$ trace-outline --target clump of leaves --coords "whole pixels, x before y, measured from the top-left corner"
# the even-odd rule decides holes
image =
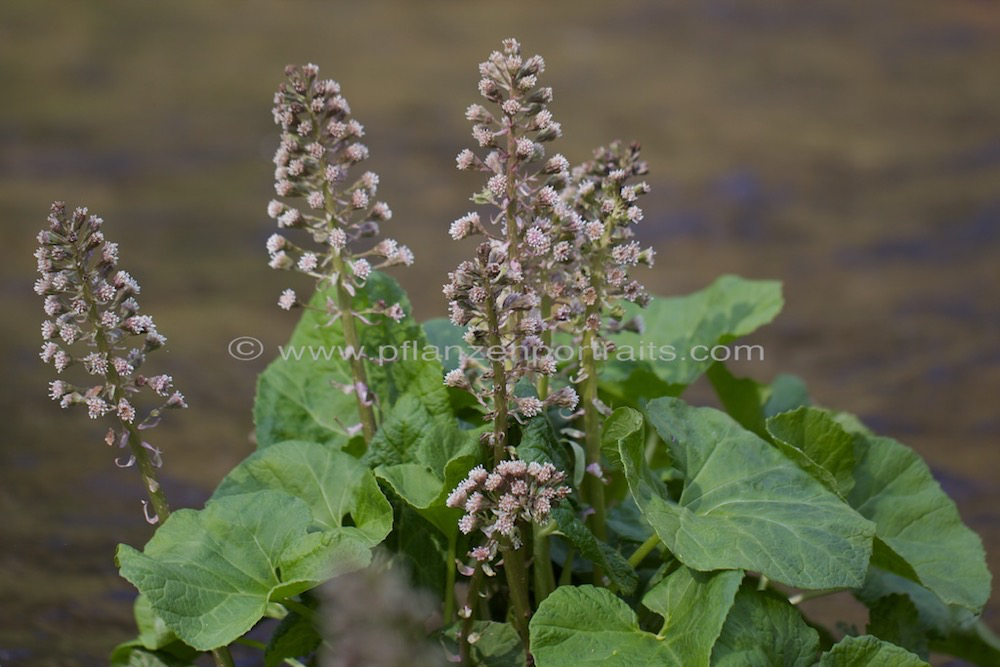
[[[415,323],[404,292],[381,268],[413,261],[410,252],[390,239],[374,240],[390,209],[375,199],[377,175],[348,175],[368,154],[337,82],[319,79],[316,67],[289,68],[273,109],[281,131],[271,216],[313,243],[310,250],[279,234],[268,240],[271,267],[303,271],[317,280],[317,292],[305,302],[286,289],[278,305],[304,310],[288,346],[260,377],[254,410],[257,449],[227,475],[204,508],[170,512],[154,475],[160,454],[139,433],[184,399],[168,392],[170,377],[137,374],[146,353],[164,342],[132,298],[139,286],[116,267],[117,247],[104,241],[98,219],[56,208],[38,254],[46,314],[42,356],[61,372],[78,360],[97,385],[53,383],[53,398],[114,419],[108,442],[130,447],[161,524],[142,551],[122,544],[116,557],[122,575],[141,591],[135,609],[140,635],[113,651],[114,665],[192,665],[200,652],[210,652],[217,665],[231,665],[230,643],[258,646],[265,665],[343,664],[590,665],[922,665],[933,650],[983,665],[1000,664],[1000,642],[979,620],[991,586],[982,546],[920,458],[904,445],[871,432],[852,416],[811,405],[801,382],[783,375],[769,385],[736,376],[701,351],[730,343],[770,322],[783,306],[779,283],[726,276],[688,297],[652,298],[631,274],[654,257],[633,240],[633,227],[644,219],[637,198],[649,190],[638,145],[613,142],[576,167],[545,148],[562,133],[547,107],[554,93],[539,83],[545,62],[510,39],[480,66],[482,103],[467,109],[478,148],[458,154],[458,167],[484,172],[487,184],[472,199],[481,207],[450,224],[453,239],[481,238],[444,287],[451,319]],[[867,628],[846,633],[820,627],[801,613],[800,602],[848,590],[871,610]],[[680,398],[687,386],[706,373],[725,410],[691,406]],[[138,420],[133,396],[147,385],[166,402]],[[382,350],[440,350],[385,359]],[[131,336],[144,336],[144,348],[127,348]],[[94,348],[84,355],[69,351],[73,344]],[[267,644],[246,636],[271,631]]]

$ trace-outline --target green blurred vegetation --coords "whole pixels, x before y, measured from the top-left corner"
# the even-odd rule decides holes
[[[0,448],[0,661],[5,665],[96,665],[131,629],[129,587],[116,576],[111,553],[119,540],[140,546],[147,537],[135,475],[115,469],[101,429],[78,412],[61,412],[44,397],[50,372],[37,359],[40,300],[32,293],[34,236],[54,198],[87,205],[107,219],[106,233],[120,242],[124,264],[143,283],[142,303],[171,341],[155,364],[173,375],[193,406],[155,431],[175,505],[198,505],[222,475],[247,452],[254,379],[268,358],[242,364],[227,358],[226,343],[237,335],[254,335],[274,350],[295,324],[274,302],[291,277],[268,270],[263,244],[272,227],[263,210],[271,196],[271,95],[286,63],[314,62],[338,81],[369,134],[370,162],[396,215],[385,230],[417,251],[417,265],[394,273],[409,290],[420,319],[445,312],[438,285],[473,244],[448,241],[447,224],[465,211],[477,178],[454,171],[454,155],[471,142],[462,111],[476,99],[477,63],[506,36],[518,36],[527,52],[543,54],[565,138],[552,147],[578,162],[596,145],[617,138],[641,140],[652,171],[641,235],[661,253],[646,282],[654,293],[677,294],[703,286],[722,271],[786,280],[787,311],[769,331],[753,339],[766,346],[768,360],[739,369],[764,380],[781,371],[803,375],[818,402],[858,413],[872,425],[920,450],[986,543],[992,570],[1000,574],[1000,419],[995,400],[1000,388],[1000,7],[976,0],[852,2],[745,1],[573,3],[237,1],[164,3],[4,0],[0,10],[0,190],[3,367],[0,414],[6,436]],[[1000,626],[995,593],[988,621]]]

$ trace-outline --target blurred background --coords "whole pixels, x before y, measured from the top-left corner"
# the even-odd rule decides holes
[[[804,377],[816,402],[856,413],[873,428],[919,450],[985,543],[992,572],[1000,574],[1000,90],[1000,5],[989,0],[767,1],[474,2],[130,1],[4,0],[0,5],[0,278],[3,383],[0,398],[0,661],[4,665],[105,665],[108,649],[132,633],[131,588],[116,575],[112,552],[119,541],[141,546],[152,532],[142,518],[137,474],[115,468],[101,428],[79,410],[61,411],[45,397],[52,372],[39,361],[41,300],[33,294],[35,237],[54,198],[89,207],[106,219],[106,234],[121,244],[123,264],[142,284],[141,304],[169,338],[169,353],[153,355],[151,365],[174,376],[192,408],[171,415],[153,435],[165,454],[166,487],[174,506],[199,506],[226,471],[253,449],[248,439],[255,378],[295,323],[274,304],[283,287],[307,287],[267,268],[264,241],[273,229],[264,209],[273,192],[271,157],[278,141],[269,107],[284,64],[312,62],[338,81],[368,133],[372,168],[383,176],[380,192],[396,213],[384,230],[415,249],[417,264],[394,273],[408,289],[419,319],[445,314],[439,285],[475,243],[449,241],[447,225],[466,210],[479,177],[454,170],[454,155],[472,143],[463,109],[476,100],[477,64],[508,35],[544,57],[564,138],[551,146],[576,162],[612,138],[641,140],[651,170],[640,239],[657,247],[658,265],[644,277],[651,292],[669,296],[702,288],[721,272],[785,280],[786,308],[776,323],[752,339],[766,347],[766,360],[737,368],[765,382],[781,371]],[[253,362],[236,362],[225,353],[228,341],[243,334],[261,339],[270,353]],[[1000,630],[996,584],[986,621]],[[710,400],[699,384],[689,400]]]

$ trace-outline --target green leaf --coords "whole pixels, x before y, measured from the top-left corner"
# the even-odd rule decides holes
[[[943,492],[924,461],[912,450],[892,439],[857,433],[855,486],[846,499],[862,515],[875,522],[878,537],[912,569],[920,583],[940,598],[945,604],[961,606],[978,615],[982,610],[989,595],[991,580],[980,538],[963,523],[954,502]],[[874,564],[890,568],[905,576],[910,573],[893,566],[893,560],[881,557]]]
[[[655,635],[641,630],[636,616],[630,607],[607,590],[586,586],[577,587],[563,586],[558,588],[540,604],[530,623],[531,648],[537,667],[564,667],[571,664],[581,667],[631,667],[635,665],[670,665],[677,664],[661,639]]]
[[[449,562],[448,551],[448,540],[457,538],[457,522],[450,527],[451,535],[443,534],[439,526],[438,531],[413,508],[403,505],[399,510],[396,526],[387,542],[387,546],[405,566],[410,575],[413,585],[433,591],[443,600],[445,592],[448,566],[455,567]]]
[[[796,376],[788,374],[780,374],[775,377],[770,386],[770,395],[764,406],[764,418],[769,418],[778,414],[811,404],[811,400],[804,382]]]
[[[472,630],[478,637],[477,641],[470,646],[469,662],[472,667],[526,667],[526,657],[522,642],[513,626],[507,623],[487,621],[474,621]],[[445,648],[452,655],[459,655],[457,637],[461,627],[460,623],[448,629],[441,638]]]
[[[328,298],[333,298],[333,290],[315,292],[288,344],[282,348],[282,356],[271,363],[259,377],[254,408],[257,444],[262,448],[283,441],[297,439],[326,443],[342,448],[351,440],[347,429],[360,422],[355,395],[342,389],[353,385],[350,363],[351,353],[347,351],[341,322],[337,320],[328,326],[331,316],[326,314]],[[383,365],[365,363],[369,386],[383,406],[391,406],[428,368],[437,375],[434,379],[440,385],[440,362],[424,360],[422,353],[425,342],[422,329],[409,315],[397,324],[386,317],[375,317],[372,325],[356,322],[361,343],[368,357],[399,358]],[[393,279],[374,271],[363,288],[358,290],[354,303],[355,309],[364,310],[382,301],[388,304],[399,302],[408,313],[411,309],[405,294]]]
[[[713,364],[712,358],[699,361],[693,357],[705,357],[712,346],[728,343],[770,322],[782,308],[781,284],[776,281],[748,280],[731,275],[720,277],[709,287],[687,296],[667,298],[654,298],[645,310],[629,304],[625,317],[641,316],[645,322],[645,331],[641,334],[625,332],[613,337],[618,349],[602,375],[602,388],[634,405],[642,398],[653,398],[666,394],[677,395]]]
[[[136,639],[118,646],[114,649],[110,657],[111,667],[195,667],[191,658],[180,658],[163,651],[152,651],[141,647]]]
[[[712,666],[717,667],[771,667],[778,664],[787,667],[808,667],[815,664],[820,648],[820,640],[817,631],[809,626],[795,607],[782,598],[766,593],[743,587],[736,595],[735,603],[726,620],[712,653]]]
[[[448,536],[454,536],[460,511],[445,507],[444,503],[451,490],[480,459],[482,452],[477,440],[487,425],[475,429],[462,429],[454,415],[447,391],[442,381],[443,371],[439,361],[425,361],[417,368],[406,386],[406,393],[387,410],[379,430],[363,458],[364,463],[375,468],[380,479],[390,486],[397,495]]]
[[[736,570],[707,573],[681,566],[648,591],[642,600],[642,604],[666,619],[659,634],[676,664],[686,666],[707,667],[712,653],[712,648],[721,632],[744,575],[742,571]]]
[[[135,601],[133,611],[137,627],[139,631],[138,641],[145,649],[156,650],[165,647],[177,641],[177,637],[154,612],[148,598],[140,594]]]
[[[527,420],[521,428],[521,441],[517,447],[518,457],[527,462],[551,463],[561,471],[570,471],[574,469],[574,462],[567,453],[566,448],[561,445],[547,416],[540,415]]]
[[[771,418],[767,422],[767,429],[779,450],[827,487],[842,497],[846,497],[854,486],[855,450],[855,437],[847,432],[825,411],[813,408],[800,408]]]
[[[640,412],[631,408],[623,407],[615,410],[605,421],[602,429],[601,440],[602,454],[617,468],[621,468],[619,449],[623,442],[628,446],[635,446],[642,447],[644,443],[643,429],[644,425],[644,418]]]
[[[623,503],[609,509],[607,515],[607,525],[611,533],[618,536],[619,541],[628,541],[641,544],[651,537],[653,531],[631,495],[627,495]]]
[[[762,437],[766,437],[763,410],[771,395],[771,388],[752,379],[735,377],[722,362],[716,362],[709,367],[706,374],[726,412],[743,427]]]
[[[709,408],[692,408],[678,399],[664,398],[648,403],[648,416],[669,448],[674,463],[686,479],[679,501],[671,500],[664,485],[646,466],[642,449],[635,443],[623,443],[620,452],[632,495],[661,540],[682,563],[701,571],[721,569],[748,569],[763,573],[770,579],[805,589],[819,589],[861,586],[872,550],[873,524],[854,512],[837,497],[767,443],[741,427],[725,414]]]
[[[915,606],[918,616],[918,625],[922,633],[929,638],[930,650],[945,653],[979,665],[988,666],[1000,664],[1000,641],[971,610],[958,605],[946,605],[932,592],[914,581],[876,567],[872,567],[864,588],[857,592],[857,596],[870,607],[877,607],[881,598],[897,593],[907,595]]]
[[[392,466],[384,466],[376,469],[376,475],[384,482],[402,499],[449,538],[456,534],[458,521],[464,512],[459,508],[450,508],[445,505],[446,500],[452,490],[466,477],[468,473],[479,461],[478,457],[469,455],[455,457],[446,467],[443,480],[428,467],[413,463],[404,463]]]
[[[419,376],[415,377],[408,387],[408,392],[386,411],[383,421],[363,460],[372,467],[409,462],[417,462],[428,466],[438,474],[442,473],[447,462],[458,455],[476,451],[472,446],[480,431],[462,430],[456,422],[442,379],[441,366],[429,362]]]
[[[854,594],[869,607],[877,606],[879,600],[889,595],[900,594],[908,596],[917,609],[921,629],[930,636],[944,637],[956,632],[962,632],[969,629],[975,624],[977,616],[971,611],[961,606],[944,604],[939,597],[925,587],[907,577],[873,566],[869,571],[864,587]]]
[[[918,610],[910,598],[902,594],[893,594],[882,598],[870,607],[867,633],[885,641],[898,645],[926,660],[928,656],[928,644],[926,636],[920,627]]]
[[[311,620],[291,611],[278,625],[267,644],[264,655],[265,667],[278,667],[283,664],[286,658],[298,658],[307,656],[318,648],[322,640]]]
[[[770,385],[762,384],[750,378],[735,377],[721,361],[711,365],[706,374],[722,404],[726,412],[745,428],[768,440],[765,421],[768,417],[808,405],[810,401],[804,385],[799,378],[789,375],[778,375]]]
[[[198,654],[196,650],[182,643],[176,635],[154,611],[147,597],[141,594],[136,598],[133,608],[134,617],[139,633],[138,637],[115,648],[111,655],[112,667],[126,667],[130,665],[165,665],[169,667],[187,667]]]
[[[846,637],[835,645],[832,649],[821,656],[818,667],[923,667],[928,665],[917,656],[902,648],[881,640],[871,635],[866,635],[858,637]]]
[[[122,575],[149,599],[153,610],[179,638],[194,648],[206,650],[226,645],[249,630],[264,614],[269,600],[278,600],[302,592],[333,576],[365,567],[370,560],[369,537],[353,526],[316,531],[317,525],[305,501],[279,491],[266,490],[212,499],[201,511],[183,509],[173,513],[140,552],[126,545],[120,545],[116,556]]]
[[[372,444],[364,458],[367,464],[374,467],[397,464],[416,460],[416,449],[428,447],[428,443],[440,437],[440,433],[435,433],[433,416],[418,397],[407,395],[388,411]]]
[[[530,623],[531,647],[538,667],[562,667],[566,665],[624,667],[639,665],[675,665],[679,667],[707,665],[713,644],[720,631],[742,576],[742,572],[697,573],[682,567],[667,577],[643,599],[643,603],[667,619],[662,632],[655,634],[641,630],[636,615],[628,605],[607,590],[588,586],[558,588],[542,602]]]
[[[357,540],[371,547],[381,542],[392,529],[392,508],[382,493],[371,471],[354,457],[326,446],[307,441],[285,441],[256,452],[243,461],[226,476],[214,494],[215,499],[269,489],[287,493],[306,502],[311,512],[314,523],[324,530],[339,529],[355,535]],[[345,526],[345,519],[350,514],[351,523]]]
[[[979,620],[968,630],[954,632],[942,639],[932,638],[930,642],[930,649],[934,651],[948,654],[984,667],[1000,665],[1000,638],[987,627],[983,621]]]
[[[391,488],[398,496],[451,539],[456,533],[461,510],[446,507],[445,502],[451,491],[481,459],[481,449],[478,442],[482,429],[464,430],[459,427],[452,412],[439,373],[435,371],[434,387],[427,386],[422,394],[406,394],[389,410],[384,422],[363,459],[367,464],[376,466],[376,475]]]
[[[638,583],[638,576],[634,569],[620,553],[609,545],[600,541],[576,515],[573,511],[565,507],[554,508],[551,514],[556,523],[561,534],[574,545],[580,554],[601,568],[614,586],[627,596],[634,591]]]
[[[856,425],[845,431],[844,418],[816,408],[804,408],[769,419],[768,425],[777,446],[806,470],[829,487],[834,486],[859,513],[876,523],[876,537],[872,564],[922,583],[947,604],[963,606],[978,615],[988,596],[990,580],[980,539],[963,524],[954,504],[942,490],[918,455],[895,440],[876,437]]]

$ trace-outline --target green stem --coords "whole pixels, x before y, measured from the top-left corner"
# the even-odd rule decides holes
[[[549,537],[549,531],[545,527],[533,524],[533,557],[534,597],[536,607],[550,594],[554,591],[556,587],[550,552]]]
[[[850,590],[847,588],[836,588],[834,589],[807,591],[793,595],[788,598],[789,603],[793,605],[797,605],[803,602],[814,599],[820,598],[831,595]]]
[[[146,490],[160,525],[170,516],[169,504],[157,478],[156,469],[149,457],[148,452],[142,445],[142,438],[134,424],[118,420],[128,431],[128,446],[137,463]],[[119,390],[116,386],[116,401]]]
[[[563,568],[561,572],[558,584],[559,586],[563,586],[571,584],[573,571],[573,563],[576,555],[575,549],[570,548],[564,561]]]
[[[629,565],[635,568],[661,543],[660,539],[655,531],[644,543],[640,545],[628,560]]]
[[[143,442],[142,437],[136,425],[119,418],[118,422],[127,432],[127,443],[131,453],[135,458],[147,494],[156,516],[156,521],[160,526],[168,519],[171,513],[167,499],[158,479],[156,469]],[[112,347],[103,329],[97,325],[99,318],[99,309],[85,271],[86,257],[78,257],[75,264],[85,301],[88,305],[88,317],[95,327],[95,342],[100,352],[108,361],[107,380],[112,386],[112,398],[115,403],[126,397],[122,379],[116,368],[110,362],[112,355]],[[217,667],[235,667],[228,647],[221,647],[210,651]]]
[[[520,636],[527,654],[530,649],[528,630],[528,624],[531,614],[531,609],[528,591],[528,576],[524,553],[521,549],[506,548],[502,549],[504,569],[508,586],[514,626]]]
[[[136,425],[118,418],[118,422],[128,432],[127,443],[131,453],[135,458],[146,491],[160,525],[171,515],[168,502],[157,477],[156,469],[151,460],[148,452],[142,445],[142,438]],[[84,300],[88,305],[88,316],[95,328],[95,342],[101,354],[108,360],[107,379],[112,386],[112,400],[116,404],[126,396],[122,379],[111,361],[113,350],[104,330],[97,324],[100,316],[98,305],[93,293],[85,271],[85,258],[77,258],[76,265],[78,277],[83,289]]]
[[[448,543],[446,573],[445,593],[444,614],[445,624],[450,625],[454,622],[455,610],[456,561],[457,533],[449,536]]]
[[[343,325],[345,344],[354,351],[349,361],[355,386],[355,394],[364,437],[366,444],[370,444],[376,430],[375,414],[369,396],[364,395],[358,387],[363,387],[366,395],[369,389],[364,363],[359,354],[362,349],[355,321],[352,298],[343,285],[343,281],[347,279],[345,262],[339,252],[335,251],[332,257],[333,268],[338,277],[336,287],[338,307]],[[328,196],[328,203],[332,197]]]
[[[289,598],[285,598],[280,601],[280,604],[290,611],[295,613],[309,621],[314,622],[316,621],[316,611],[299,602]]]
[[[507,433],[508,407],[506,368],[503,360],[495,351],[501,349],[502,344],[500,336],[498,315],[496,310],[495,295],[491,293],[485,301],[488,329],[488,341],[492,351],[490,355],[494,389],[493,393],[494,413],[493,441],[494,465],[500,464],[505,450]]]
[[[229,647],[221,647],[212,650],[211,653],[217,667],[235,667],[233,659],[228,648]]]
[[[598,384],[597,365],[594,353],[595,336],[589,329],[583,336],[582,363],[582,371],[584,375],[582,398],[584,415],[585,449],[587,467],[595,463],[599,465],[601,458],[601,443],[600,438],[601,418],[596,405],[598,394]],[[603,480],[589,472],[584,474],[584,498],[593,510],[592,514],[588,517],[588,524],[597,538],[603,542],[606,538],[604,488]],[[603,573],[595,564],[593,582],[595,586],[603,586]],[[588,316],[592,308],[587,308]]]
[[[337,303],[343,325],[345,344],[353,350],[354,354],[350,355],[349,363],[355,385],[354,390],[365,443],[369,445],[377,429],[374,411],[369,398],[357,390],[360,385],[366,393],[370,390],[364,365],[359,355],[361,350],[360,339],[357,331],[353,307],[353,296],[344,288],[344,282],[347,278],[347,268],[340,250],[334,248],[331,254],[332,268],[337,277],[336,283]],[[324,179],[322,187],[328,232],[340,227],[335,195],[329,183]],[[317,141],[324,125],[312,114],[314,131]]]
[[[483,576],[483,572],[482,568],[477,566],[472,576],[465,605],[469,610],[469,615],[463,620],[462,625],[461,633],[459,637],[459,653],[461,660],[461,664],[470,666],[469,643],[467,639],[471,633],[475,616],[475,609],[477,605],[479,592]]]
[[[764,591],[768,588],[769,584],[769,578],[761,573],[757,588],[758,591]]]
[[[548,396],[549,388],[549,375],[540,375],[537,381],[536,387],[539,399],[543,400]],[[540,308],[540,313],[542,321],[548,322],[551,312],[552,298],[546,294],[542,298]],[[541,335],[543,348],[546,349],[551,349],[553,331],[549,328],[545,328]]]
[[[334,248],[331,257],[332,268],[336,276],[336,285],[337,307],[340,313],[346,346],[350,347],[354,353],[350,355],[349,363],[355,385],[354,390],[365,443],[369,445],[376,431],[376,424],[374,412],[369,396],[364,395],[357,389],[361,386],[367,394],[369,388],[364,363],[360,356],[361,347],[356,325],[353,307],[353,297],[344,286],[344,282],[347,278],[347,267],[340,250]],[[339,227],[335,196],[330,184],[324,181],[323,190],[327,228],[330,232]]]

